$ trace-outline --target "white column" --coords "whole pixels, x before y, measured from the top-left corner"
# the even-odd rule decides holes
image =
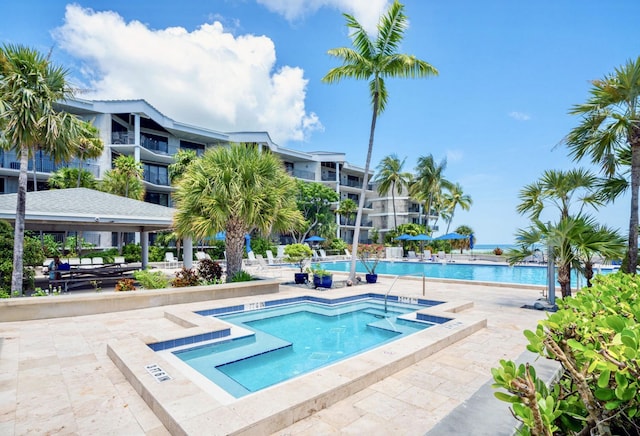
[[[183,266],[188,269],[193,267],[193,247],[192,240],[189,236],[183,239]]]

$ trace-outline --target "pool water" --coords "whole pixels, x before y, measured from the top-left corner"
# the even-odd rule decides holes
[[[376,273],[380,274],[401,275],[424,275],[431,278],[437,278],[465,280],[547,286],[547,266],[518,265],[514,266],[499,265],[452,263],[401,261],[396,262],[388,261],[382,261],[377,264]],[[326,262],[322,264],[323,268],[333,271],[346,272],[350,271],[350,261],[336,261],[334,262]],[[363,274],[367,272],[361,261],[357,261],[356,271]],[[578,285],[577,272],[572,269],[572,288]],[[586,280],[580,275],[580,285],[585,286]],[[598,272],[605,274],[614,270],[604,269]]]
[[[174,355],[237,398],[309,372],[415,332],[431,327],[434,323],[399,318],[403,314],[414,312],[422,306],[389,302],[386,314],[382,302],[367,300],[331,306],[317,303],[298,303],[276,308],[256,310],[217,317],[254,333],[238,339],[173,352]]]

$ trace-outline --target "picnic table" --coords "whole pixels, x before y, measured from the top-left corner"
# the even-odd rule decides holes
[[[63,291],[67,293],[69,289],[87,285],[94,281],[103,282],[114,282],[126,278],[133,278],[133,271],[140,270],[140,266],[113,264],[105,264],[103,265],[96,265],[90,266],[86,265],[76,266],[71,266],[69,270],[60,270],[56,271],[59,278],[49,281],[50,284],[55,287],[61,286]]]

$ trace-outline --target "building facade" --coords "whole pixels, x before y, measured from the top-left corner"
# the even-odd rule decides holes
[[[200,156],[208,147],[223,146],[233,143],[253,143],[278,155],[291,175],[306,181],[323,183],[336,191],[341,199],[350,198],[358,203],[364,177],[364,169],[353,165],[346,161],[345,153],[331,152],[304,152],[279,146],[272,141],[267,132],[221,132],[176,121],[166,116],[144,100],[118,100],[110,101],[71,99],[58,104],[58,109],[75,115],[97,127],[104,144],[104,151],[100,157],[82,163],[82,168],[91,171],[97,179],[101,179],[108,170],[112,169],[112,163],[118,155],[133,156],[136,162],[142,163],[144,171],[145,201],[166,206],[172,206],[171,193],[173,189],[169,182],[168,167],[174,160],[173,156],[181,149],[194,150]],[[75,166],[77,162],[56,165],[46,154],[39,151],[29,165],[29,190],[33,190],[34,179],[38,190],[47,189],[47,181],[51,173],[63,166]],[[17,191],[19,162],[13,152],[0,152],[0,193],[12,193]],[[351,244],[353,238],[354,223],[340,216],[336,216],[337,236]],[[370,200],[363,211],[361,241],[366,242],[373,225],[370,215],[374,212]],[[365,197],[372,197],[374,193],[370,185]]]

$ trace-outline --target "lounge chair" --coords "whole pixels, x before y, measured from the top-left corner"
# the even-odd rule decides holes
[[[103,258],[101,257],[95,257],[93,258],[92,259],[92,265],[103,265],[104,263]]]
[[[328,259],[326,253],[324,249],[319,249],[320,259],[322,260],[326,260]]]
[[[351,259],[351,254],[348,249],[345,248],[344,251],[345,255],[345,259]]]
[[[114,264],[122,266],[126,265],[126,262],[124,256],[115,256],[114,259]]]
[[[276,261],[276,259],[273,254],[271,250],[266,250],[267,261],[269,265],[274,265]]]
[[[251,266],[251,265],[255,265],[258,263],[257,260],[255,253],[253,251],[249,251],[247,254],[247,258],[246,265]]]
[[[79,258],[69,258],[67,263],[71,266],[73,267],[73,266],[77,267],[81,265],[81,262]]]
[[[176,268],[179,266],[179,262],[177,258],[175,258],[173,252],[166,252],[165,255],[165,268]]]
[[[407,259],[410,260],[417,260],[418,258],[415,251],[408,251],[407,254]]]
[[[434,259],[432,259],[432,254],[430,250],[424,250],[423,253],[423,260],[426,260],[430,261]]]
[[[312,260],[315,261],[319,260],[319,256],[316,250],[314,249],[312,249]]]

